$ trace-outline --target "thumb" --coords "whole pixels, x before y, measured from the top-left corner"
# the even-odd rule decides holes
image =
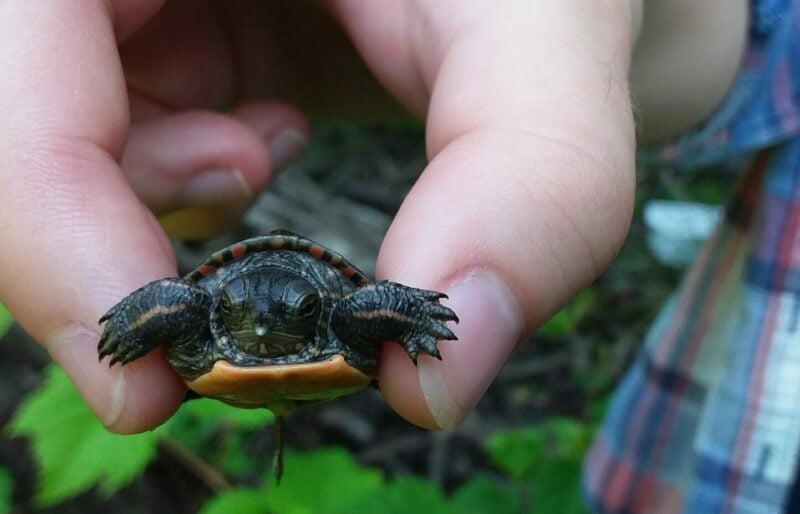
[[[461,138],[442,151],[430,165],[407,198],[384,241],[378,264],[378,274],[409,285],[443,291],[450,297],[444,302],[458,314],[461,323],[453,329],[459,341],[440,343],[441,361],[422,355],[416,369],[398,345],[385,345],[379,378],[382,390],[391,406],[410,421],[426,427],[455,428],[472,410],[521,338],[530,333],[603,270],[621,244],[628,227],[633,195],[633,160],[617,169],[602,169],[594,159],[576,157],[573,147],[525,135],[474,133]]]
[[[630,15],[603,10],[592,2],[591,16],[569,3],[560,3],[534,17],[504,17],[468,26],[447,47],[434,79],[427,120],[427,141],[431,162],[405,201],[385,239],[378,261],[378,275],[417,287],[442,291],[451,296],[447,303],[462,320],[453,330],[460,340],[440,343],[442,361],[422,356],[416,369],[397,345],[386,345],[379,374],[382,392],[395,410],[409,420],[424,427],[455,428],[477,403],[515,346],[603,270],[621,245],[629,224],[634,192],[634,130],[626,77],[630,44]],[[628,23],[597,23],[601,16],[608,22],[612,15]],[[481,63],[479,81],[474,75],[476,62]]]

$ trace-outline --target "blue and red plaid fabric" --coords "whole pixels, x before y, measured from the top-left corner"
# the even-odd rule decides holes
[[[740,176],[724,220],[646,336],[643,347],[615,395],[605,421],[588,456],[584,471],[585,496],[591,509],[599,513],[781,514],[797,473],[800,436],[800,0],[754,0],[751,6],[751,26],[748,50],[738,78],[726,102],[703,127],[668,146],[641,155],[644,166],[668,166],[684,172],[737,171]]]

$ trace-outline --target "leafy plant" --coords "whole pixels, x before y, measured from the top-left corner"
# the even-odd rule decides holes
[[[363,502],[356,504],[357,508],[348,512],[380,512],[388,514],[404,514],[410,512],[422,512],[434,514],[447,514],[451,512],[450,506],[442,490],[435,484],[420,478],[407,476],[402,476],[396,478],[384,486],[378,494],[373,494],[366,498]]]
[[[272,512],[291,514],[310,513],[325,513],[334,514],[354,512],[353,507],[368,500],[371,494],[378,492],[383,485],[383,477],[379,471],[361,466],[343,449],[329,448],[315,452],[303,454],[288,452],[286,456],[286,469],[298,471],[287,473],[279,487],[275,487],[274,477],[269,474],[265,506]]]
[[[202,459],[212,463],[231,478],[242,478],[256,474],[265,468],[265,464],[261,461],[250,458],[246,445],[249,437],[252,433],[272,424],[275,418],[268,409],[246,409],[236,408],[215,400],[203,398],[186,402],[167,425],[166,432],[172,438],[189,448]]]
[[[404,514],[410,512],[424,512],[432,514],[454,514],[458,512],[481,514],[481,511],[454,511],[444,492],[432,483],[415,477],[399,477],[387,482],[380,471],[359,465],[346,451],[338,448],[329,448],[303,454],[287,451],[286,468],[299,471],[287,474],[278,488],[272,477],[268,478],[263,489],[236,488],[208,501],[200,514],[221,514],[231,512],[258,513],[265,512],[285,514],[344,514],[354,512],[380,512],[388,514]]]
[[[522,500],[523,492],[521,488],[517,488],[507,484],[501,483],[493,477],[486,475],[479,475],[464,484],[454,492],[451,498],[451,508],[454,513],[469,514],[522,513]]]
[[[22,404],[8,428],[12,435],[29,437],[39,472],[39,485],[35,498],[36,506],[52,506],[96,485],[102,495],[109,495],[138,476],[155,456],[160,440],[167,448],[177,441],[231,477],[267,473],[260,487],[231,487],[223,477],[221,493],[204,504],[201,514],[239,513],[330,514],[377,511],[392,514],[418,511],[433,514],[486,514],[497,512],[528,514],[583,514],[578,487],[581,460],[594,428],[566,418],[552,418],[540,425],[495,434],[485,443],[488,455],[506,477],[479,475],[448,495],[437,485],[418,477],[398,476],[387,480],[381,471],[360,465],[343,449],[327,448],[307,453],[286,452],[286,475],[278,488],[265,462],[248,459],[243,442],[248,431],[260,430],[273,421],[269,411],[238,409],[207,399],[189,401],[167,425],[153,432],[131,436],[108,434],[76,392],[63,371],[52,365],[46,370],[44,384]],[[0,508],[10,501],[11,479],[0,470]]]
[[[12,502],[13,484],[13,480],[11,474],[4,468],[0,468],[0,514],[3,514],[10,511]]]
[[[272,423],[272,414],[265,409],[238,409],[210,399],[200,399],[188,402],[170,422],[155,431],[141,434],[121,436],[109,433],[97,419],[76,391],[64,372],[56,366],[46,368],[43,384],[22,403],[7,429],[11,436],[29,437],[39,472],[39,481],[35,501],[37,507],[54,505],[97,485],[101,494],[109,495],[140,475],[156,455],[159,441],[172,434],[190,446],[203,447],[209,434],[226,428],[232,431],[247,429],[253,430]],[[246,453],[235,447],[224,449],[231,459],[219,458],[224,462],[246,462]],[[236,439],[224,438],[228,444]]]
[[[205,503],[199,514],[226,514],[234,512],[238,514],[260,514],[266,512],[265,497],[265,492],[259,489],[242,487],[223,492]]]
[[[544,336],[554,339],[564,339],[573,334],[581,320],[590,312],[594,309],[597,303],[597,294],[592,288],[587,288],[582,291],[566,306],[558,312],[551,318],[539,329],[539,333]]]
[[[547,420],[544,424],[496,434],[488,442],[487,447],[490,457],[503,470],[522,484],[529,499],[531,514],[581,514],[586,512],[580,500],[580,471],[583,456],[588,448],[594,431],[593,427],[582,424],[574,420],[558,417]]]
[[[0,338],[6,333],[13,323],[13,318],[8,310],[0,303]]]
[[[129,436],[113,435],[104,428],[79,396],[61,369],[51,365],[46,371],[44,383],[36,393],[27,398],[17,412],[9,427],[12,436],[29,436],[39,471],[39,487],[34,502],[39,506],[50,506],[97,485],[101,494],[109,495],[135,478],[155,456],[158,435],[154,432]]]
[[[287,468],[302,471],[288,474],[279,488],[270,477],[262,488],[235,488],[209,501],[200,514],[220,514],[228,512],[298,514],[337,514],[351,512],[380,512],[391,514],[422,512],[433,514],[488,514],[497,512],[528,514],[582,514],[586,512],[581,504],[579,486],[581,460],[593,432],[591,428],[569,419],[553,418],[542,425],[496,434],[486,443],[489,455],[511,480],[500,481],[487,475],[480,475],[467,482],[448,497],[435,483],[416,477],[400,476],[386,481],[379,471],[361,466],[344,450],[331,448],[303,454],[287,452]]]
[[[270,474],[262,489],[239,488],[228,491],[208,502],[200,514],[221,514],[231,512],[255,513],[262,512],[275,512],[283,514],[334,514],[354,512],[354,507],[368,501],[371,495],[383,488],[383,477],[379,471],[360,466],[342,449],[330,448],[302,455],[288,450],[285,457],[287,470],[297,470],[287,474],[278,488]]]

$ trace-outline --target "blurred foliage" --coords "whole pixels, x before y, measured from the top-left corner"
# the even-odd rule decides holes
[[[580,292],[573,301],[546,322],[539,330],[540,335],[554,339],[564,339],[575,332],[579,323],[583,320],[586,315],[596,308],[597,294],[594,289],[588,288]]]
[[[524,512],[522,508],[523,502],[523,489],[511,486],[506,482],[487,474],[481,474],[473,478],[454,491],[450,499],[451,508],[454,513],[467,514],[487,514]]]
[[[245,464],[247,453],[242,447],[229,442],[243,439],[246,433],[272,423],[272,416],[265,410],[236,409],[212,400],[202,399],[188,402],[171,421],[156,431],[132,436],[115,435],[107,432],[85,404],[60,368],[49,366],[43,385],[23,402],[8,428],[12,435],[29,437],[40,474],[35,503],[41,507],[55,505],[95,486],[101,495],[110,495],[142,473],[157,453],[160,439],[178,437],[201,457],[217,464],[230,476],[261,473],[262,487],[233,487],[210,499],[201,510],[203,514],[270,512],[284,514],[335,514],[357,512],[456,514],[487,514],[493,512],[517,512],[534,514],[581,513],[578,490],[580,460],[592,436],[593,428],[567,418],[551,418],[539,425],[497,433],[486,442],[486,451],[503,476],[478,475],[448,495],[436,484],[418,477],[402,476],[387,479],[380,470],[359,465],[344,449],[326,448],[306,453],[286,452],[287,473],[279,487],[263,462]],[[9,504],[12,485],[8,474],[3,471],[0,475],[0,506]],[[215,439],[228,442],[224,450],[211,451],[212,433]]]
[[[254,433],[274,423],[273,414],[266,409],[240,409],[212,399],[202,398],[189,401],[183,405],[179,411],[168,423],[165,428],[169,435],[187,447],[202,460],[215,463],[225,475],[235,479],[242,479],[260,472],[264,467],[264,463],[251,457],[246,446],[249,438]]]
[[[38,491],[35,498],[36,505],[44,507],[56,504],[97,485],[100,494],[109,495],[138,476],[157,454],[157,443],[164,437],[175,437],[194,449],[205,449],[206,457],[215,462],[224,463],[233,476],[246,474],[261,464],[246,458],[248,453],[236,444],[249,431],[260,429],[272,423],[273,415],[265,409],[238,409],[210,399],[200,399],[189,402],[165,425],[154,431],[135,435],[118,435],[108,432],[97,419],[74,388],[65,373],[56,366],[49,366],[45,372],[45,379],[41,387],[28,397],[19,408],[7,430],[12,437],[29,437],[39,472]],[[223,442],[211,454],[209,441],[212,437]],[[231,435],[219,437],[219,433]]]
[[[13,323],[13,318],[8,310],[0,303],[0,338],[6,333]]]
[[[13,491],[13,479],[10,473],[5,468],[0,468],[0,514],[4,514],[10,511]]]
[[[581,457],[591,431],[571,420],[555,419],[542,427],[498,434],[488,444],[488,448],[500,468],[510,474],[502,480],[488,475],[478,475],[448,495],[434,483],[418,477],[400,476],[386,480],[380,471],[359,465],[344,449],[328,448],[304,454],[287,452],[287,468],[302,469],[301,473],[289,473],[278,488],[270,477],[268,485],[260,489],[248,487],[232,489],[210,500],[203,508],[201,514],[221,514],[231,512],[257,513],[266,512],[285,514],[341,514],[353,512],[381,512],[387,514],[404,514],[410,512],[424,512],[428,514],[491,514],[495,513],[552,514],[580,514],[585,512],[581,506],[578,488]],[[520,449],[530,450],[529,442],[533,439],[543,441],[521,472],[517,456]]]
[[[526,496],[530,504],[529,513],[551,513],[578,514],[586,512],[581,503],[579,485],[581,462],[594,434],[594,427],[583,424],[571,419],[554,417],[539,425],[499,433],[490,438],[487,444],[488,453],[492,460],[511,477],[522,483],[526,489]]]
[[[360,466],[346,451],[336,448],[329,448],[311,453],[299,454],[287,451],[285,463],[287,472],[279,487],[275,486],[274,477],[269,473],[263,505],[271,512],[286,514],[317,513],[342,514],[361,511],[354,508],[380,491],[383,485],[383,477],[380,471]]]
[[[55,504],[97,485],[101,494],[109,495],[135,478],[156,455],[157,432],[153,432],[129,436],[111,434],[102,425],[74,389],[63,371],[52,365],[46,371],[44,383],[37,392],[28,397],[16,413],[9,427],[12,436],[27,436],[31,441],[34,456],[40,473],[38,490],[34,502],[39,506],[47,506]]]
[[[221,493],[207,502],[200,511],[200,514],[227,514],[231,513],[244,514],[260,514],[265,512],[266,508],[264,504],[265,498],[265,491],[258,489],[241,487]]]

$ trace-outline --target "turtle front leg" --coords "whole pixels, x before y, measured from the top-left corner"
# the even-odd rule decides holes
[[[159,346],[166,347],[204,342],[210,340],[208,332],[209,314],[213,299],[206,291],[182,279],[176,278],[168,278],[154,281],[133,292],[110,310],[99,321],[106,324],[98,345],[99,359],[110,356],[109,366],[118,363],[124,364],[139,358]]]
[[[398,342],[406,351],[415,364],[420,353],[425,353],[441,359],[437,346],[437,340],[457,340],[456,336],[444,323],[448,321],[459,322],[456,314],[449,308],[440,304],[439,300],[448,296],[438,292],[413,288],[389,281],[379,281],[359,288],[345,296],[333,314],[332,327],[335,333],[345,342],[366,345],[377,345],[384,341]]]

